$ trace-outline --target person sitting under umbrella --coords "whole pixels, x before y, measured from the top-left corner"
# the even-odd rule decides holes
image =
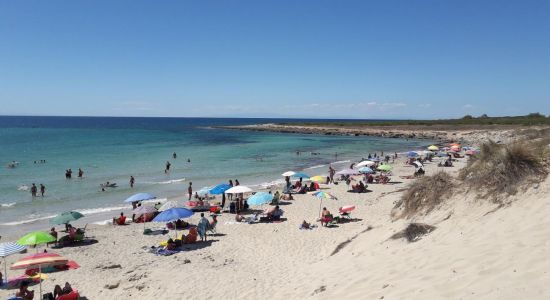
[[[16,294],[16,297],[18,297],[24,300],[32,300],[34,297],[34,291],[29,291],[28,289],[28,285],[29,285],[27,281],[23,281],[20,285],[20,289],[19,290]]]
[[[266,211],[266,215],[269,221],[279,221],[281,216],[283,215],[283,211],[278,205]]]

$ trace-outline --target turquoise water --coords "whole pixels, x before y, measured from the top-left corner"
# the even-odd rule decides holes
[[[263,184],[281,179],[280,173],[290,170],[303,170],[310,175],[326,174],[329,163],[335,163],[337,169],[349,166],[349,160],[365,157],[370,153],[383,151],[390,152],[417,148],[427,145],[432,141],[377,138],[284,134],[214,129],[210,126],[274,122],[278,120],[225,119],[128,118],[0,117],[0,216],[0,224],[3,228],[45,219],[62,211],[78,210],[91,214],[120,209],[125,206],[122,201],[136,192],[151,192],[161,199],[186,194],[188,182],[192,181],[195,190],[238,178],[241,184],[259,188]],[[25,187],[33,183],[46,185],[46,196],[33,198]],[[99,184],[108,181],[117,183],[119,187],[102,192]],[[73,179],[65,180],[65,170],[69,168],[73,169]],[[171,172],[164,174],[165,161],[171,161]],[[136,185],[133,189],[129,187],[129,179],[132,174],[136,179]],[[84,170],[84,179],[76,178],[78,167]],[[16,168],[4,167],[12,161],[20,162]],[[177,152],[177,159],[172,158],[172,152]],[[305,151],[300,155],[296,155],[296,150]],[[321,155],[310,155],[317,151]],[[47,163],[38,163],[44,159]]]

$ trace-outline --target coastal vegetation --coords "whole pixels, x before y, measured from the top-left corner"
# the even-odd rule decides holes
[[[358,126],[399,126],[410,125],[427,126],[450,125],[455,126],[478,125],[499,125],[522,126],[550,125],[550,117],[539,113],[532,113],[522,116],[511,116],[491,117],[484,114],[477,117],[467,115],[461,118],[453,119],[421,120],[344,120],[300,122],[285,122],[280,124],[287,125],[321,126],[335,126],[339,127]]]

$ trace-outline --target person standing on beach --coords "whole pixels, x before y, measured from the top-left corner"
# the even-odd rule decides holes
[[[207,236],[207,232],[210,222],[204,217],[204,213],[201,213],[201,218],[198,223],[197,228],[198,226],[198,232],[202,241],[206,241]]]
[[[192,196],[193,189],[192,188],[192,182],[189,182],[188,191],[189,199],[187,200],[191,200]]]
[[[168,161],[166,161],[165,173],[168,173],[170,169],[171,163]]]
[[[78,178],[82,178],[84,173],[82,169],[80,167],[78,170]]]
[[[336,174],[335,169],[331,166],[333,165],[329,165],[329,174],[330,182],[333,183],[334,181],[333,176],[334,178],[335,172]]]
[[[32,197],[36,197],[37,195],[37,188],[35,184],[36,183],[32,183],[31,192]]]
[[[42,184],[40,184],[40,188],[41,196],[44,197],[45,191],[46,189],[44,185]]]
[[[134,187],[135,179],[132,175],[130,178],[129,184],[130,182],[130,187],[133,188]]]
[[[233,196],[232,194],[228,194],[228,200],[231,201],[232,201]],[[229,183],[230,188],[234,186],[233,182],[230,178]]]

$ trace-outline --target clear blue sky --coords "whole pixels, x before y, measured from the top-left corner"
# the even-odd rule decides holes
[[[466,114],[513,115],[535,112],[550,114],[550,1],[409,1],[301,1],[135,1],[26,1],[0,0],[0,114],[49,115],[308,117],[361,118],[437,118],[462,116]]]

